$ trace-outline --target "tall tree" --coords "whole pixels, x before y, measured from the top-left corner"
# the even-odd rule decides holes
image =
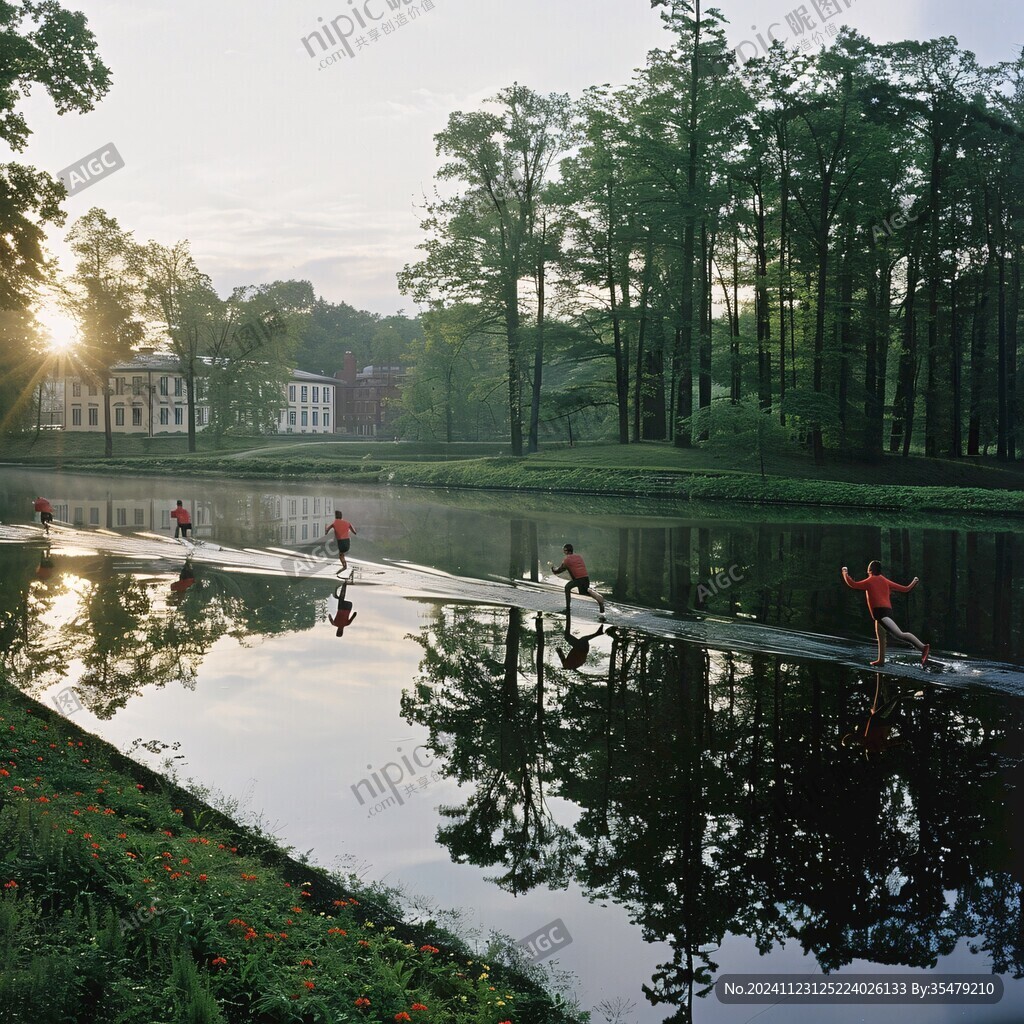
[[[144,336],[144,324],[140,309],[144,276],[144,250],[135,242],[131,233],[122,229],[115,218],[95,206],[74,224],[67,238],[76,260],[75,270],[68,281],[66,305],[79,325],[83,342],[76,356],[81,370],[99,389],[103,403],[105,456],[113,455],[110,410],[110,376],[113,368],[130,358],[133,348]]]
[[[523,375],[521,283],[537,266],[533,248],[537,235],[542,190],[571,123],[571,107],[566,95],[543,96],[515,83],[492,99],[500,112],[455,112],[436,138],[438,154],[448,158],[437,174],[441,180],[463,183],[464,191],[450,199],[428,202],[423,227],[430,237],[419,247],[427,254],[418,264],[406,266],[399,276],[401,290],[423,302],[439,298],[447,302],[475,302],[500,315],[505,334],[510,439],[513,455],[523,455]]]

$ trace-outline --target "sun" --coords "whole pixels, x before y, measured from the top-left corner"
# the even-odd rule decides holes
[[[36,316],[46,348],[53,355],[67,355],[75,349],[79,342],[79,333],[76,325],[59,306],[51,302],[46,302],[38,309]]]

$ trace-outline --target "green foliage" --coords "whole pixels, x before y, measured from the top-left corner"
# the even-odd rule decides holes
[[[716,400],[709,406],[697,411],[684,429],[691,429],[694,435],[708,437],[701,447],[713,454],[728,456],[734,465],[756,464],[764,478],[771,456],[797,452],[790,430],[780,424],[776,414],[762,410],[756,398],[751,397],[734,404],[725,399]]]
[[[99,1020],[122,1024],[268,1024],[368,1019],[354,1004],[368,998],[372,1019],[388,1020],[422,1002],[438,1024],[489,1024],[513,1015],[518,1022],[571,1024],[580,1017],[559,1007],[529,979],[483,963],[460,942],[434,926],[422,930],[401,923],[388,893],[297,864],[264,838],[237,826],[96,739],[83,734],[4,684],[0,688],[0,718],[8,744],[30,747],[41,754],[21,767],[13,750],[6,756],[0,789],[0,1018],[52,1024],[68,1020]],[[529,1013],[517,1013],[520,998]]]

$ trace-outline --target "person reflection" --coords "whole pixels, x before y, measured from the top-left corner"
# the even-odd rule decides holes
[[[585,662],[588,656],[590,641],[605,632],[603,624],[594,632],[584,637],[575,637],[571,631],[571,616],[567,613],[564,636],[570,647],[569,652],[565,653],[560,649],[556,649],[563,668],[570,669],[579,669]]]
[[[180,600],[180,595],[189,589],[195,582],[195,573],[192,564],[191,559],[186,559],[184,565],[180,571],[178,580],[170,585],[171,592]]]
[[[50,547],[48,545],[41,550],[39,566],[35,570],[35,578],[43,581],[48,580],[52,577],[54,570]]]
[[[351,624],[358,615],[352,611],[353,603],[345,598],[348,584],[347,580],[336,589],[334,595],[338,602],[338,608],[336,614],[327,618],[330,624],[336,627],[336,637],[343,636],[345,628]]]
[[[905,741],[898,736],[892,735],[903,694],[889,683],[881,673],[877,673],[874,699],[864,729],[852,731],[843,736],[841,742],[844,747],[859,747],[863,749],[867,759],[879,756],[890,749],[904,745]]]

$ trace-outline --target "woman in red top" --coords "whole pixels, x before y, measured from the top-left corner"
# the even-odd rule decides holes
[[[842,567],[842,577],[849,588],[865,592],[869,610],[875,622],[875,628],[878,645],[878,660],[871,662],[872,667],[884,664],[886,652],[886,629],[895,637],[911,644],[922,653],[921,664],[926,665],[931,645],[922,643],[914,634],[901,631],[893,619],[890,592],[908,593],[919,584],[919,578],[915,576],[909,585],[900,585],[886,578],[881,572],[881,563],[876,559],[868,564],[868,576],[863,580],[858,581],[851,578],[846,567]]]

